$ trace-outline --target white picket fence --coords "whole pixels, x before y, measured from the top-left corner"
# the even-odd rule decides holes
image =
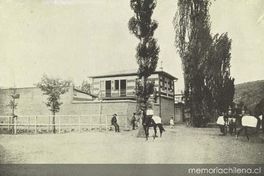
[[[87,131],[97,130],[101,131],[103,130],[108,131],[111,127],[111,121],[112,115],[106,115],[91,114],[87,115],[55,115],[55,121],[56,133],[61,133],[65,132],[78,131],[78,132]],[[53,119],[52,115],[23,115],[13,119],[13,116],[0,116],[0,134],[4,131],[10,132],[14,134],[20,133],[21,131],[26,132],[32,132],[36,134],[40,132],[51,132],[53,128],[52,118]],[[119,115],[118,117],[120,128],[128,128],[129,124],[129,121],[126,115]]]

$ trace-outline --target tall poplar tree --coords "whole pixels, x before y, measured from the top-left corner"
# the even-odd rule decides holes
[[[181,58],[184,75],[185,90],[186,104],[190,111],[192,125],[196,127],[202,126],[206,118],[212,118],[216,116],[216,112],[225,112],[232,103],[234,92],[234,79],[230,76],[231,42],[226,33],[221,35],[217,34],[213,37],[211,36],[210,29],[210,21],[209,12],[210,0],[178,0],[178,10],[174,19],[174,25],[176,33],[175,43]]]
[[[137,95],[139,100],[140,108],[143,112],[143,116],[145,116],[148,102],[150,95],[154,92],[154,87],[152,82],[147,79],[155,70],[157,66],[159,55],[160,50],[156,39],[153,37],[154,33],[158,26],[157,22],[151,18],[154,10],[156,6],[157,2],[156,0],[130,0],[130,7],[134,12],[134,16],[129,20],[128,25],[129,30],[133,34],[139,39],[139,43],[136,49],[137,53],[136,52],[136,57],[138,65],[138,77],[140,81],[137,84]]]
[[[174,22],[176,33],[175,43],[181,58],[184,75],[185,93],[186,101],[187,105],[190,109],[191,120],[193,126],[200,126],[203,115],[204,117],[203,104],[204,98],[203,94],[204,88],[204,77],[203,72],[204,66],[203,62],[207,58],[209,49],[212,43],[212,38],[210,34],[209,11],[209,0],[178,0],[178,10],[175,17]]]

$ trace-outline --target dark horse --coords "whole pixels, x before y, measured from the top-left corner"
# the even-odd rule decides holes
[[[145,115],[143,118],[142,124],[143,126],[146,138],[146,140],[148,140],[149,134],[149,128],[152,127],[153,127],[154,131],[154,135],[153,138],[154,140],[157,136],[157,127],[159,128],[160,134],[160,138],[162,135],[162,131],[163,133],[164,129],[161,124],[156,124],[154,120],[152,119],[152,115]]]
[[[258,122],[259,120],[257,131],[260,127],[261,125],[262,127],[262,133],[264,133],[264,127],[263,129],[264,123],[264,118],[263,120],[264,116],[264,99],[262,99],[255,107],[255,115],[258,119]],[[262,119],[260,119],[260,116],[262,116]]]

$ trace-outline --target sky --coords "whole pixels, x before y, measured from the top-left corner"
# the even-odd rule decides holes
[[[0,87],[27,87],[32,86],[39,81],[44,73],[52,77],[58,77],[71,80],[77,85],[90,76],[115,71],[136,69],[137,65],[135,57],[138,40],[129,31],[127,25],[129,19],[133,16],[133,12],[130,8],[129,4],[129,0],[0,0]],[[263,67],[264,63],[264,0],[213,0],[210,8],[211,26],[212,34],[228,32],[229,37],[232,39],[231,74],[235,79],[235,84],[239,83],[263,79],[264,71]],[[174,45],[175,33],[172,22],[177,8],[177,0],[159,0],[153,15],[153,19],[157,20],[159,24],[158,28],[155,32],[155,36],[158,40],[160,48],[160,57],[158,67],[162,64],[163,70],[173,75],[179,79],[175,88],[179,90],[183,88],[183,78],[181,64],[181,60]]]

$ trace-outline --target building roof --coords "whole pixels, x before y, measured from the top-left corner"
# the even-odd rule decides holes
[[[73,88],[73,90],[79,92],[90,96],[94,98],[98,97],[97,96],[93,94],[86,92],[83,91],[75,88]]]
[[[115,72],[111,72],[98,75],[92,76],[89,77],[91,78],[99,78],[110,77],[125,76],[131,76],[138,75],[137,70],[133,69],[135,70],[120,70]],[[155,74],[159,74],[164,75],[174,80],[178,80],[179,79],[166,72],[161,70],[158,70],[153,73]]]

